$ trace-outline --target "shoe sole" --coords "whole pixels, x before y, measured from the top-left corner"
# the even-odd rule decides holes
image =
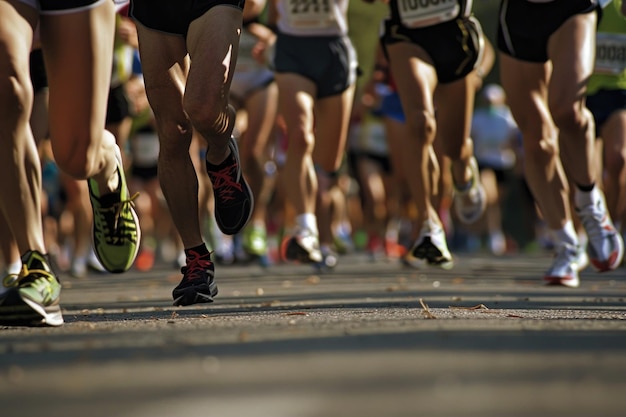
[[[218,294],[218,289],[216,284],[217,283],[213,282],[208,285],[208,292],[200,291],[201,288],[205,290],[204,286],[191,287],[184,289],[182,294],[174,299],[173,306],[185,306],[202,303],[210,303],[214,301],[214,297]]]
[[[57,327],[64,324],[64,320],[59,305],[45,307],[29,299],[16,291],[13,305],[0,307],[0,325],[14,326],[43,327],[47,326],[52,327]]]
[[[453,260],[445,258],[440,250],[431,242],[430,237],[425,237],[422,243],[411,251],[412,257],[418,259],[426,261],[428,265],[435,266],[447,270],[452,269],[454,265]]]
[[[563,277],[547,276],[543,278],[543,279],[546,286],[563,286],[571,288],[578,288],[580,284],[579,278],[573,277]]]

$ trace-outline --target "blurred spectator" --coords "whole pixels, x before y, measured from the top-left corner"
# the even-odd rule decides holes
[[[479,166],[481,179],[487,196],[487,206],[485,215],[486,229],[488,236],[489,250],[496,255],[503,255],[506,250],[506,240],[502,226],[502,214],[501,210],[511,175],[516,162],[514,144],[519,132],[506,104],[505,92],[502,87],[496,84],[490,84],[484,87],[478,98],[477,108],[473,113],[471,135],[474,141],[474,152]]]

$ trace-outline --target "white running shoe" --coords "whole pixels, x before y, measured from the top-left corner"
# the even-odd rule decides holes
[[[319,240],[318,236],[308,229],[303,228],[299,228],[294,235],[285,237],[281,245],[281,255],[284,260],[306,263],[319,263],[323,261],[323,257],[320,248]]]
[[[587,251],[594,267],[600,272],[604,272],[613,270],[619,266],[622,261],[624,253],[624,242],[622,238],[615,228],[607,211],[602,192],[598,190],[601,197],[593,204],[580,208],[575,208],[578,214],[588,237]]]
[[[481,182],[478,166],[476,159],[473,156],[470,160],[470,166],[472,173],[471,186],[466,191],[459,191],[454,184],[454,201],[455,211],[460,221],[466,224],[471,224],[478,220],[482,215],[486,208],[486,194]]]
[[[443,269],[451,269],[454,264],[452,257],[447,246],[445,232],[441,225],[429,219],[424,222],[419,236],[412,248],[407,254],[405,262],[410,265],[414,266],[418,264],[419,260],[423,260],[429,265],[437,266]]]
[[[544,276],[544,282],[548,285],[560,285],[572,288],[576,288],[580,285],[579,272],[583,270],[589,263],[589,259],[584,249],[580,246],[575,246],[567,244],[559,244],[556,250],[555,257],[553,263]]]

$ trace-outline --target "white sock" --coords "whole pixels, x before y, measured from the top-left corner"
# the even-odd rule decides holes
[[[307,229],[311,231],[315,235],[319,235],[316,216],[311,213],[305,213],[296,216],[295,221],[297,225],[301,228]]]
[[[561,243],[568,244],[574,246],[578,246],[579,242],[576,231],[575,231],[572,220],[568,220],[562,229],[554,230],[550,231],[557,245]]]
[[[583,191],[576,187],[574,199],[576,207],[579,209],[590,205],[594,205],[596,202],[602,198],[601,192],[597,186],[593,186],[595,187],[590,191]]]
[[[21,260],[16,261],[8,265],[6,269],[8,274],[19,274],[21,270],[22,266],[22,264]]]

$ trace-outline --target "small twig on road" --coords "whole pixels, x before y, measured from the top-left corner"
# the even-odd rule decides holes
[[[427,304],[420,298],[419,300],[425,314],[426,318],[431,319],[436,319],[436,316],[433,315],[430,310]]]

